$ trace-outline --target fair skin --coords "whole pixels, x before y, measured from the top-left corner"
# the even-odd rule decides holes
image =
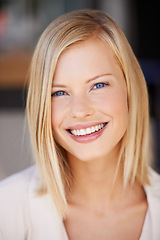
[[[93,38],[88,40],[74,44],[62,53],[58,61],[53,81],[52,92],[52,124],[53,134],[57,142],[66,150],[68,159],[73,173],[73,183],[72,190],[68,196],[68,210],[66,219],[64,222],[65,227],[70,240],[90,240],[107,239],[112,240],[139,239],[147,210],[147,200],[143,188],[136,182],[124,192],[123,189],[123,182],[122,165],[119,169],[114,186],[113,185],[121,142],[127,128],[128,118],[127,91],[124,76],[121,69],[110,48],[99,39]]]

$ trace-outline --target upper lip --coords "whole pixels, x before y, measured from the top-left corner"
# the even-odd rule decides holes
[[[84,129],[94,126],[99,125],[104,123],[108,123],[106,122],[94,122],[90,123],[82,123],[73,125],[68,127],[67,130],[75,130]]]

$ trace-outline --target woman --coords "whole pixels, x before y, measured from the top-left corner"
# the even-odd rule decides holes
[[[106,13],[95,10],[81,10],[68,13],[58,18],[49,25],[42,35],[35,50],[31,64],[27,108],[30,131],[36,155],[38,169],[34,166],[2,182],[0,189],[0,206],[1,210],[0,229],[2,239],[74,239],[110,239],[127,239],[156,240],[160,239],[160,232],[157,219],[160,213],[160,177],[148,167],[148,126],[149,126],[147,89],[144,77],[135,56],[120,27]]]

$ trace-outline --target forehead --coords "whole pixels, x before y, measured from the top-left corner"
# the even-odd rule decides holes
[[[75,73],[75,78],[78,74],[78,76],[85,75],[89,77],[93,77],[89,75],[96,75],[108,72],[112,72],[116,71],[119,67],[117,61],[113,52],[109,45],[100,39],[98,38],[92,38],[87,40],[78,42],[73,44],[63,51],[60,56],[58,60],[55,72],[54,79],[55,79],[60,76],[74,75]]]
[[[100,54],[102,59],[102,55],[107,54],[109,57],[109,55],[113,57],[114,55],[114,54],[111,48],[107,42],[105,42],[97,36],[98,37],[93,37],[86,40],[79,41],[70,45],[66,48],[63,51],[60,55],[58,62],[59,62],[59,60],[63,58],[63,59],[71,57],[72,60],[75,57],[79,58],[84,56],[84,60],[86,57],[87,56],[96,54],[98,58]]]

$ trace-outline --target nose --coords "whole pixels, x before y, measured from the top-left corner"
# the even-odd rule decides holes
[[[79,96],[77,96],[72,99],[71,108],[71,114],[73,118],[77,118],[80,119],[85,118],[89,116],[93,115],[94,111],[94,106],[91,101],[88,97],[83,95],[83,96],[81,95]]]

